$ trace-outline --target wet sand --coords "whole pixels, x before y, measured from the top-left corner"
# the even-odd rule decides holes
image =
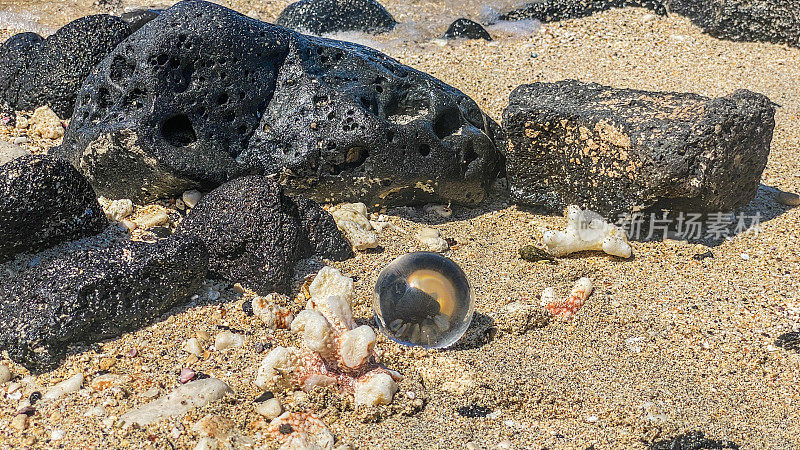
[[[620,87],[690,92],[719,97],[742,87],[765,94],[779,105],[771,153],[757,198],[743,212],[764,217],[760,234],[742,234],[721,242],[707,241],[715,258],[695,260],[695,242],[634,242],[634,259],[624,261],[594,253],[565,257],[556,265],[524,262],[517,255],[518,248],[541,239],[540,226],[563,227],[564,218],[543,215],[505,203],[499,194],[478,209],[457,208],[449,220],[425,214],[420,207],[389,210],[389,220],[396,226],[379,234],[383,251],[362,253],[348,262],[331,264],[357,280],[355,314],[364,324],[371,320],[371,292],[381,268],[402,253],[420,249],[413,232],[429,225],[457,243],[446,255],[463,266],[476,292],[478,316],[462,344],[440,352],[404,348],[380,337],[383,363],[407,376],[397,396],[424,386],[425,409],[416,415],[390,414],[378,423],[365,423],[358,412],[336,410],[335,404],[321,410],[339,442],[359,448],[463,448],[468,442],[490,449],[507,440],[519,448],[633,448],[686,431],[701,430],[714,439],[735,441],[744,448],[786,448],[800,446],[800,354],[770,346],[781,333],[800,330],[800,211],[775,203],[770,187],[800,192],[800,89],[800,50],[778,45],[721,41],[708,36],[681,17],[658,18],[643,9],[612,10],[588,18],[544,25],[533,36],[508,36],[492,42],[461,42],[444,45],[431,41],[432,31],[408,40],[407,30],[368,39],[392,56],[460,88],[498,121],[512,89],[523,83],[574,78]],[[0,448],[25,445],[69,448],[116,447],[193,448],[199,439],[190,427],[209,412],[233,418],[238,429],[261,445],[271,445],[252,424],[259,419],[251,402],[260,392],[251,384],[262,357],[253,347],[270,337],[262,325],[242,312],[242,299],[227,286],[218,286],[227,304],[202,299],[151,326],[69,357],[59,370],[32,378],[25,396],[80,371],[90,380],[101,369],[132,376],[134,381],[115,393],[82,391],[39,409],[24,433],[7,427],[18,404],[0,392]],[[179,348],[200,329],[214,336],[224,326],[246,332],[247,346],[210,354],[192,367],[231,384],[237,395],[145,429],[122,429],[110,420],[147,401],[141,394],[155,385],[163,394],[178,385],[178,373],[188,355]],[[595,292],[571,322],[556,322],[520,336],[491,330],[503,322],[502,306],[515,301],[538,302],[538,294],[549,285],[564,296],[581,275],[594,280]],[[34,1],[10,9],[44,11],[40,24],[51,27],[99,9],[81,0],[72,3]],[[384,3],[399,21],[419,20],[434,7],[431,2],[395,1]],[[233,1],[233,6],[244,13],[254,10],[266,21],[276,17],[286,2],[260,3]],[[485,406],[496,413],[484,418],[463,418],[456,410],[469,405]],[[271,342],[283,345],[295,341],[290,333],[278,331]],[[88,409],[105,404],[105,417],[84,417]],[[47,443],[53,429],[66,431],[62,441]],[[25,370],[12,364],[13,372],[25,376]],[[136,347],[138,356],[124,356]],[[0,0],[0,11],[10,4]]]

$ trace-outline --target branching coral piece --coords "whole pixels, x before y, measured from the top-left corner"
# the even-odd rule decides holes
[[[570,319],[582,306],[591,294],[593,289],[592,283],[590,279],[585,277],[578,280],[573,289],[569,297],[565,300],[555,300],[555,292],[553,288],[546,288],[542,293],[542,305],[555,317],[565,319]]]
[[[303,348],[285,347],[275,347],[262,362],[255,384],[264,389],[300,389],[308,391],[315,387],[336,385],[343,394],[354,395],[356,403],[373,405],[390,403],[397,388],[396,382],[401,379],[400,374],[381,367],[375,362],[374,349],[377,336],[372,328],[366,325],[356,326],[349,301],[353,298],[353,280],[344,276],[336,269],[325,267],[317,275],[309,288],[310,298],[306,306],[291,323],[291,330],[302,336]]]
[[[568,207],[565,216],[568,221],[567,228],[563,231],[548,231],[544,233],[543,240],[548,252],[554,256],[559,257],[581,251],[603,251],[610,255],[626,258],[631,256],[632,250],[624,230],[605,221],[601,216],[588,210],[582,210],[577,206],[573,205]]]

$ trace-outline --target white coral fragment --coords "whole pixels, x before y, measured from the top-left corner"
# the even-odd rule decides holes
[[[603,251],[610,255],[625,258],[631,257],[632,249],[627,239],[625,231],[618,227],[605,221],[600,215],[588,210],[582,210],[577,206],[573,205],[568,207],[565,215],[568,221],[567,228],[563,231],[548,231],[543,234],[543,241],[548,252],[554,256],[559,257],[582,251]]]
[[[332,351],[334,337],[332,329],[328,321],[320,312],[313,310],[303,310],[296,317],[291,326],[291,331],[295,333],[302,333],[303,343],[311,350],[325,356],[329,355]]]
[[[292,375],[297,367],[297,361],[291,349],[279,346],[272,349],[262,362],[255,381],[255,385],[263,389],[274,388],[280,388],[287,389],[293,385]]]
[[[398,389],[397,385],[392,376],[387,373],[369,373],[356,380],[354,399],[356,404],[361,404],[373,406],[390,404],[394,395]]]
[[[133,212],[133,202],[129,199],[123,199],[113,200],[103,197],[99,197],[98,202],[103,209],[105,215],[109,220],[120,221],[130,216]]]
[[[312,414],[299,412],[286,412],[271,421],[266,431],[269,436],[281,443],[280,450],[296,449],[311,450],[328,450],[333,449],[335,438],[323,421]]]
[[[350,203],[339,205],[332,209],[331,213],[338,228],[343,232],[345,236],[350,242],[354,249],[359,250],[363,250],[378,247],[378,238],[368,218],[367,209],[365,203]]]
[[[449,245],[446,240],[442,238],[438,230],[431,228],[423,228],[417,231],[416,236],[419,242],[423,245],[426,250],[433,252],[438,252],[440,253],[449,250]]]
[[[563,301],[551,300],[543,306],[554,316],[564,319],[569,319],[581,308],[593,291],[593,286],[592,282],[589,278],[583,277],[577,281],[571,292],[569,297]],[[547,295],[549,300],[550,297],[555,297],[555,291],[550,295],[547,292],[547,288],[542,294],[542,301],[544,304]]]
[[[254,315],[260,318],[265,325],[272,330],[279,329],[286,329],[290,327],[294,318],[290,311],[286,308],[278,307],[275,303],[286,303],[286,299],[278,293],[272,293],[266,296],[257,296],[252,299],[251,303]]]
[[[352,302],[354,294],[354,287],[352,279],[341,274],[340,270],[326,266],[321,269],[315,277],[309,287],[309,292],[313,299],[325,299],[331,296],[339,296],[348,302]]]
[[[316,387],[336,385],[344,394],[353,395],[359,380],[366,381],[366,377],[380,373],[394,375],[377,364],[374,357],[377,337],[375,331],[368,325],[356,326],[352,311],[351,301],[354,296],[352,279],[344,276],[336,269],[324,267],[316,276],[309,286],[309,299],[305,309],[297,315],[291,325],[291,331],[301,335],[303,346],[299,348],[278,347],[272,350],[262,362],[255,384],[263,389],[301,389],[309,391]],[[393,379],[391,383],[372,381],[372,391],[360,389],[378,393],[361,395],[371,399],[368,403],[390,402],[397,388]],[[261,309],[257,308],[254,301],[254,313]]]
[[[340,345],[340,350],[341,364],[348,369],[357,369],[366,364],[370,356],[372,355],[377,337],[373,329],[367,325],[363,325],[359,327],[343,333],[339,339]]]

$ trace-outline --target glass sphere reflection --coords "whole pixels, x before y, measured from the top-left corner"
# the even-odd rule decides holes
[[[465,274],[458,265],[449,259],[436,253],[426,252],[416,252],[401,256],[388,265],[379,275],[374,292],[373,307],[380,330],[391,339],[405,345],[423,346],[429,348],[443,348],[454,344],[465,333],[472,319],[474,310],[474,295]]]

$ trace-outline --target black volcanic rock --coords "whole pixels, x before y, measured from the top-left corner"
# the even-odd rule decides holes
[[[304,32],[308,32],[319,35],[321,34],[348,31],[357,31],[371,33],[378,33],[390,31],[395,27],[397,23],[390,13],[380,4],[375,0],[301,0],[296,2],[289,4],[279,16],[276,22],[278,25]]]
[[[503,167],[503,158],[494,141],[502,142],[502,129],[478,109],[474,101],[459,91],[428,75],[402,65],[375,50],[353,44],[297,35],[289,43],[289,53],[278,77],[276,91],[246,151],[238,158],[247,165],[262,168],[265,173],[276,174],[292,193],[299,193],[320,202],[339,201],[361,201],[369,205],[393,205],[416,204],[438,201],[474,204],[482,200],[490,183]]]
[[[460,38],[471,39],[483,39],[488,41],[492,41],[491,35],[487,32],[483,26],[476,22],[465,18],[459,18],[450,25],[442,37],[448,39],[456,39]]]
[[[130,34],[130,29],[126,23],[119,18],[107,15],[96,15],[80,18],[66,25],[37,45],[28,48],[26,53],[27,63],[17,62],[20,67],[24,64],[25,69],[18,72],[18,85],[17,90],[6,91],[5,97],[12,99],[8,104],[18,110],[32,110],[47,104],[60,118],[69,118],[72,114],[75,96],[83,81],[97,64],[121,41]]]
[[[109,224],[88,181],[73,167],[66,162],[45,156],[22,156],[0,166],[0,262],[18,253],[34,251],[67,241],[99,233]]]
[[[800,48],[800,3],[796,0],[664,0],[670,12],[685,16],[698,26],[711,35],[720,38],[741,41],[762,41],[788,44]]]
[[[610,217],[653,206],[674,210],[703,212],[728,211],[746,204],[754,197],[768,157],[774,124],[775,108],[767,97],[743,89],[725,97],[711,99],[693,94],[651,92],[612,88],[568,80],[555,83],[537,83],[520,86],[512,92],[509,106],[504,112],[504,125],[509,136],[508,163],[507,171],[512,199],[518,203],[545,207],[558,212],[572,203]]]
[[[296,262],[313,255],[342,261],[353,256],[350,245],[337,228],[330,214],[314,203],[307,200],[296,201],[284,193],[280,185],[262,176],[247,176],[228,182],[202,198],[178,227],[175,234],[196,236],[205,243],[210,255],[209,275],[235,282],[264,294],[277,291],[288,293]]]
[[[109,232],[39,254],[30,261],[12,261],[0,266],[5,278],[0,285],[0,348],[6,350],[11,358],[34,372],[54,369],[74,345],[86,345],[117,336],[148,323],[174,306],[187,301],[203,281],[206,272],[208,257],[202,242],[190,237],[175,237],[150,244],[135,242],[113,235]]]
[[[522,7],[500,15],[498,20],[525,20],[534,19],[545,23],[584,17],[614,8],[630,6],[649,8],[660,14],[666,14],[664,0],[535,0]]]
[[[159,14],[163,12],[163,9],[140,8],[125,12],[119,17],[128,24],[132,32],[138,31],[143,26],[150,21],[156,18]]]
[[[14,35],[0,45],[0,60],[3,62],[0,66],[0,110],[9,110],[13,113],[13,108],[16,104],[19,90],[19,85],[20,77],[26,72],[30,62],[31,55],[44,39],[36,33],[28,32]]]
[[[583,17],[613,8],[630,6],[648,8],[659,14],[676,14],[687,17],[695,24],[711,35],[720,38],[741,41],[761,41],[788,44],[800,48],[800,3],[796,0],[535,0],[522,7],[500,15],[498,20],[522,20],[533,19],[545,22],[552,22]]]
[[[54,152],[82,169],[99,194],[111,198],[128,198],[143,201],[180,193],[188,189],[210,190],[230,179],[246,174],[246,168],[235,160],[243,152],[263,110],[272,97],[277,70],[286,55],[287,31],[249,18],[222,7],[201,1],[184,1],[169,9],[145,25],[115,49],[86,81],[78,96],[75,115],[66,132],[62,147]]]
[[[320,201],[364,201],[372,204],[423,203],[436,200],[475,204],[485,196],[485,190],[505,164],[495,142],[502,143],[502,130],[463,93],[428,75],[409,68],[375,50],[355,44],[307,36],[249,18],[221,6],[197,0],[186,0],[165,11],[116,48],[84,83],[62,146],[53,152],[82,170],[101,196],[144,200],[177,195],[188,188],[210,190],[226,181],[247,174],[273,174],[293,191]]]

